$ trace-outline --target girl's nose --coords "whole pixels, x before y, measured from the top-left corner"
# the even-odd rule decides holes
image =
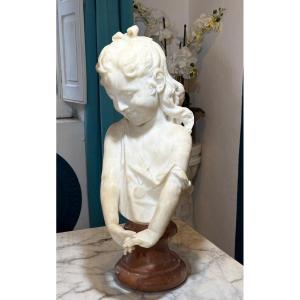
[[[125,111],[128,107],[128,106],[124,101],[120,100],[119,99],[117,103],[119,111],[121,112]]]

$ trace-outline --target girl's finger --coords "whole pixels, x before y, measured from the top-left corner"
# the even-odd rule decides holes
[[[130,247],[128,250],[129,253],[133,253],[131,252],[136,248],[134,247]]]
[[[142,241],[138,238],[134,237],[132,238],[126,242],[126,245],[124,244],[125,246],[130,247],[132,247],[136,245],[141,245],[142,243]]]

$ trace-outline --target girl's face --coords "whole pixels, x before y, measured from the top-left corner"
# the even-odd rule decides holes
[[[136,126],[142,125],[153,119],[156,115],[159,104],[155,85],[151,75],[145,75],[142,77],[131,79],[126,78],[121,71],[115,69],[109,72],[102,77],[102,82],[108,95],[112,99],[115,109],[120,113],[131,123]]]

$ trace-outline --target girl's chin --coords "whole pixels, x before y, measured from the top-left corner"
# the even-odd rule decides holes
[[[126,118],[132,125],[137,126],[141,126],[147,123],[148,121],[147,119],[145,122],[145,119],[141,120],[142,119],[138,119]]]
[[[139,126],[144,125],[142,124],[146,123],[139,120],[135,120],[129,119],[127,117],[127,119],[132,125]]]

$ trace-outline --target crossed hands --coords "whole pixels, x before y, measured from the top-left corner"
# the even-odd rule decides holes
[[[126,230],[121,226],[117,224],[110,224],[109,226],[108,224],[108,229],[111,235],[115,242],[116,242],[123,247],[123,254],[126,255],[127,253],[131,253],[134,249],[136,245],[146,248],[149,248],[155,245],[159,239],[161,235],[148,228],[144,230],[137,233],[133,231],[127,230]]]

